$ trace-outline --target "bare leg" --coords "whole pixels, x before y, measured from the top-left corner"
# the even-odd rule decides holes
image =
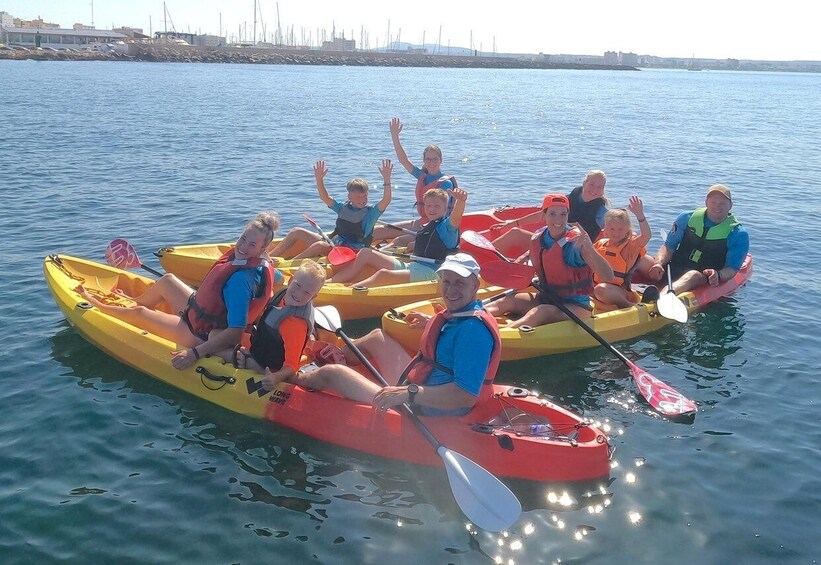
[[[647,254],[645,254],[639,259],[639,263],[636,271],[641,274],[652,280],[652,277],[650,277],[649,272],[655,262],[653,257]]]
[[[307,246],[322,239],[319,235],[304,228],[297,227],[290,230],[283,240],[268,252],[273,257],[279,257],[290,258],[295,254],[302,250]]]
[[[599,283],[594,290],[594,298],[606,305],[612,305],[622,309],[631,306],[635,303],[629,299],[630,295],[626,292],[624,288],[610,283]]]
[[[342,365],[326,365],[313,372],[298,375],[295,380],[300,387],[321,390],[331,390],[346,398],[359,402],[370,404],[374,396],[382,387],[378,384],[368,379],[349,367]]]
[[[160,304],[164,302],[168,304],[174,312],[178,312],[184,309],[187,304],[189,297],[193,293],[193,289],[181,281],[174,274],[165,274],[151,286],[142,295],[132,298],[139,305],[144,306],[152,310],[157,308]]]
[[[185,347],[194,347],[200,345],[204,342],[192,334],[183,320],[177,315],[154,310],[141,305],[130,307],[106,304],[101,302],[89,294],[83,289],[80,293],[85,299],[103,312],[130,324]]]
[[[699,271],[695,270],[692,270],[685,273],[673,282],[673,290],[676,295],[686,291],[708,284],[708,278]],[[662,293],[666,292],[666,288],[661,291]]]
[[[493,242],[494,246],[503,254],[512,259],[527,251],[529,244],[533,234],[521,228],[514,227],[511,230],[497,238]]]
[[[362,351],[364,355],[379,367],[381,373],[388,383],[392,385],[397,383],[402,372],[410,361],[411,357],[400,344],[379,329],[375,329],[361,338],[354,340],[355,345]],[[348,365],[354,365],[360,363],[349,347],[343,347]]]
[[[500,316],[508,314],[523,314],[529,311],[537,303],[534,297],[528,293],[517,293],[491,303],[485,308],[492,316]]]
[[[323,256],[328,254],[331,249],[331,245],[320,239],[309,245],[305,250],[294,257],[296,259],[314,258]]]
[[[365,286],[370,288],[380,286],[385,286],[406,283],[410,282],[410,271],[406,269],[399,270],[381,269],[369,277],[362,280],[355,284],[361,286]]]
[[[530,309],[524,316],[511,323],[509,327],[517,328],[526,325],[534,327],[568,319],[564,312],[557,307],[551,304],[541,304]],[[566,303],[567,308],[573,312],[580,318],[589,318],[591,314],[590,311],[578,305],[570,303]]]
[[[353,281],[360,278],[366,278],[361,275],[365,269],[369,267],[376,268],[391,268],[394,264],[394,259],[369,248],[365,248],[359,251],[355,260],[341,269],[330,278],[330,282],[344,283]]]

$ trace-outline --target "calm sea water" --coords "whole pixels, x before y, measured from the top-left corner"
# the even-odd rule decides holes
[[[821,76],[809,74],[464,70],[0,61],[0,323],[4,344],[0,357],[0,558],[3,563],[87,562],[216,563],[316,562],[391,563],[815,563],[821,554],[818,536],[821,509],[818,323],[812,304],[819,297],[819,199]],[[653,230],[669,227],[678,212],[701,204],[707,185],[724,181],[735,194],[735,211],[750,231],[757,273],[747,287],[682,324],[618,345],[628,356],[699,403],[700,411],[693,424],[671,423],[649,413],[638,401],[625,368],[601,348],[503,366],[499,379],[538,389],[591,418],[610,422],[617,447],[608,507],[585,506],[576,488],[568,492],[580,503],[564,508],[547,499],[567,489],[559,485],[528,485],[520,494],[527,511],[507,535],[470,531],[451,500],[444,474],[340,449],[232,413],[164,385],[111,359],[80,338],[63,320],[41,278],[42,257],[56,251],[100,259],[112,238],[127,237],[151,265],[151,252],[162,245],[229,240],[260,209],[279,210],[285,228],[300,224],[303,210],[329,226],[331,217],[314,196],[311,167],[316,158],[328,161],[330,192],[341,196],[346,181],[355,175],[378,181],[377,161],[393,155],[387,123],[393,115],[404,119],[404,145],[415,162],[427,143],[440,143],[445,153],[444,168],[470,190],[469,208],[536,203],[547,190],[574,188],[589,168],[604,168],[613,203],[624,205],[633,192],[643,197]],[[410,215],[412,180],[403,172],[394,179],[400,189],[384,218],[397,221]],[[354,334],[371,326],[351,325]]]

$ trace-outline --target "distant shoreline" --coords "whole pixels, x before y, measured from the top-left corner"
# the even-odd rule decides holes
[[[461,68],[528,69],[562,69],[639,71],[636,67],[620,65],[561,63],[509,57],[467,56],[457,56],[422,54],[318,51],[308,50],[221,47],[207,48],[183,46],[129,44],[127,52],[110,51],[106,53],[40,50],[32,51],[0,51],[0,59],[63,61],[85,61],[92,60],[115,61],[214,63],[303,65]]]

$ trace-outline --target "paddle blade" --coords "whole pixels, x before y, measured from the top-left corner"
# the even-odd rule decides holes
[[[459,235],[462,241],[478,247],[492,251],[496,250],[495,246],[487,238],[475,231],[468,230]]]
[[[345,246],[334,246],[328,254],[328,259],[331,265],[335,267],[340,267],[349,263],[355,259],[357,255],[357,251]]]
[[[482,529],[493,532],[497,532],[508,529],[518,520],[521,514],[521,504],[514,494],[497,478],[482,467],[466,457],[441,445],[437,452],[444,462],[453,495],[461,510],[469,520]]]
[[[314,318],[317,325],[326,330],[335,333],[341,326],[341,318],[338,309],[332,305],[325,305],[314,308]]]
[[[628,361],[628,366],[639,391],[652,407],[662,414],[669,417],[678,417],[694,414],[697,410],[696,404],[685,397],[675,389],[650,374],[633,363]]]
[[[509,259],[499,252],[493,244],[482,235],[474,231],[466,231],[461,234],[460,239],[460,249],[472,255],[481,266],[500,259],[509,261]]]
[[[106,262],[110,265],[122,269],[129,269],[143,266],[136,251],[130,243],[123,239],[118,238],[112,241],[107,247],[105,251]]]
[[[491,261],[481,266],[480,276],[489,284],[506,288],[518,289],[523,289],[530,286],[535,275],[535,271],[532,266],[515,263],[510,263],[503,261]]]
[[[657,307],[658,311],[663,317],[677,321],[681,323],[687,323],[689,316],[687,308],[680,298],[669,290],[660,296],[657,302]]]

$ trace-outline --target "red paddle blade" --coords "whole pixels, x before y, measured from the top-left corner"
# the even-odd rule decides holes
[[[517,289],[523,289],[530,286],[535,275],[535,271],[533,266],[496,260],[484,264],[481,267],[480,275],[489,284],[506,288]]]
[[[329,263],[335,267],[340,267],[350,262],[355,259],[358,252],[348,247],[340,246],[334,246],[328,254]]]
[[[697,410],[696,404],[682,395],[677,390],[656,378],[633,363],[627,362],[633,378],[642,395],[652,407],[665,416],[674,417],[694,414]]]
[[[106,262],[110,265],[118,268],[125,269],[140,267],[141,263],[136,251],[130,243],[123,239],[114,239],[107,247],[105,251]]]

